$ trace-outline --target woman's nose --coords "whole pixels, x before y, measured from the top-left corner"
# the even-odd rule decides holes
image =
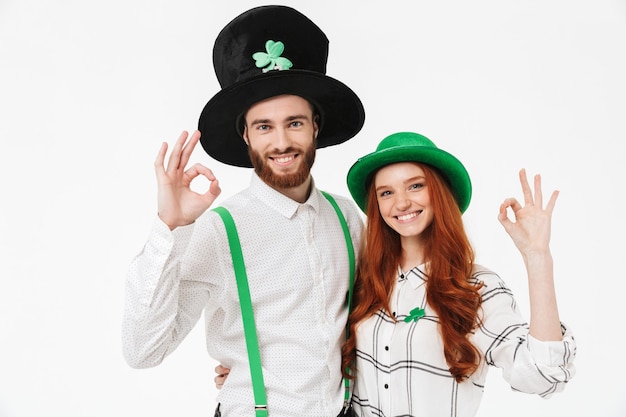
[[[403,210],[409,207],[411,203],[409,198],[403,193],[399,193],[397,194],[396,195],[396,199],[395,203],[396,207],[400,210]]]

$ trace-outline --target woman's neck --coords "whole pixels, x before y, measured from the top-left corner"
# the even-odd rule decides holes
[[[403,271],[407,271],[411,269],[424,263],[424,251],[423,246],[421,242],[414,238],[401,238],[401,245],[402,253],[400,261],[400,266]]]

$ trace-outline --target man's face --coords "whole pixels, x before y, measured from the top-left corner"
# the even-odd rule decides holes
[[[283,189],[296,187],[304,183],[309,177],[311,168],[314,162],[316,149],[315,141],[318,131],[317,122],[314,118],[312,107],[308,101],[298,96],[290,95],[280,95],[254,104],[245,115],[245,125],[243,137],[247,144],[250,158],[256,173],[265,182],[273,188]]]

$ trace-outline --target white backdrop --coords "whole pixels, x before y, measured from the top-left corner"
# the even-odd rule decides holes
[[[71,0],[0,0],[0,175],[2,199],[0,211],[0,417],[43,416],[209,416],[215,405],[214,362],[206,353],[202,328],[198,325],[179,349],[156,368],[136,371],[125,364],[121,354],[120,333],[125,273],[131,258],[141,249],[156,214],[156,185],[152,164],[162,140],[173,141],[182,130],[195,130],[201,108],[219,88],[211,63],[212,43],[224,24],[259,1],[197,1],[114,0],[98,2]],[[379,139],[394,131],[411,130],[424,134],[465,162],[474,183],[473,201],[464,218],[481,263],[498,272],[512,287],[524,312],[529,311],[523,262],[497,220],[498,205],[506,196],[520,196],[516,172],[522,167],[543,174],[546,194],[557,187],[561,192],[554,215],[552,247],[555,260],[561,318],[574,329],[579,344],[577,374],[566,390],[548,401],[510,391],[496,368],[490,374],[480,416],[511,416],[626,416],[623,305],[624,257],[626,253],[623,188],[626,159],[626,2],[622,0],[574,0],[386,1],[293,1],[283,3],[300,9],[323,29],[331,41],[328,74],[345,82],[360,95],[367,111],[364,129],[354,140],[319,152],[314,172],[319,187],[346,196],[345,173],[356,157],[373,150]],[[249,171],[225,166],[212,160],[198,147],[192,160],[210,166],[221,179],[224,199],[248,184]]]

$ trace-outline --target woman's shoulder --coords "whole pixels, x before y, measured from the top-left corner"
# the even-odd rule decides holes
[[[496,287],[506,287],[506,285],[497,273],[482,265],[478,264],[474,264],[472,271],[471,280],[477,284],[482,283],[483,285],[483,290]]]
[[[477,278],[481,277],[485,278],[492,277],[497,277],[496,273],[490,269],[480,264],[475,264],[473,265],[472,272],[472,278]]]

